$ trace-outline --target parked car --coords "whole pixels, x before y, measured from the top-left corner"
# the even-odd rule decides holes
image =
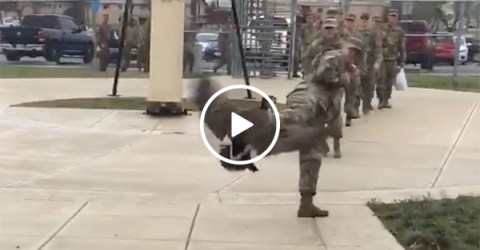
[[[402,28],[406,35],[406,64],[420,64],[422,69],[433,70],[434,64],[434,59],[435,45],[430,28],[427,22],[423,20],[402,20],[400,23],[401,28]]]
[[[471,36],[467,36],[466,39],[466,41],[468,49],[468,56],[467,60],[470,61],[475,61],[475,57],[480,51],[480,40]]]
[[[19,26],[20,24],[19,20],[16,19],[12,17],[6,17],[1,20],[0,21],[0,27],[6,27]]]
[[[450,33],[437,33],[435,37],[436,42],[435,57],[435,62],[445,62],[454,65],[455,57],[455,50],[456,36]],[[467,63],[468,53],[468,49],[465,37],[461,36],[461,42],[458,57],[459,62],[463,64]]]
[[[19,61],[22,57],[26,56],[34,58],[37,57],[43,57],[48,61],[54,61],[60,64],[60,59],[64,56],[79,56],[83,58],[84,63],[89,63],[93,60],[94,54],[94,40],[86,32],[85,28],[77,24],[74,19],[68,16],[60,15],[27,15],[23,17],[20,26],[6,27],[0,28],[0,48],[6,56],[8,61]]]
[[[208,62],[216,60],[221,56],[221,52],[219,51],[218,44],[218,39],[219,35],[216,33],[197,33],[196,36],[197,43],[202,47],[202,55],[203,53],[202,59]]]

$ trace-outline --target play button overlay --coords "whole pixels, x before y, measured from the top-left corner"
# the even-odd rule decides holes
[[[231,133],[232,137],[234,137],[238,135],[252,127],[253,127],[254,124],[251,122],[245,119],[239,115],[233,112],[231,114]]]
[[[234,165],[245,165],[255,163],[268,155],[268,154],[273,148],[278,139],[280,131],[280,120],[279,113],[274,102],[269,97],[267,94],[255,87],[244,85],[232,85],[227,87],[222,88],[212,95],[206,103],[200,116],[200,133],[203,142],[211,154],[218,159],[224,162]],[[243,109],[245,110],[253,108],[258,104],[258,108],[260,108],[260,101],[263,97],[267,101],[270,109],[273,113],[276,126],[275,127],[275,131],[272,131],[271,136],[266,136],[264,139],[266,149],[262,152],[253,152],[251,160],[236,160],[227,158],[219,154],[220,147],[233,142],[227,137],[220,141],[205,124],[205,119],[209,109],[214,101],[220,96],[227,96],[232,103],[245,102],[250,102],[247,100],[242,100],[245,96],[246,90],[250,90],[252,97],[258,101],[256,102],[252,102],[251,108]],[[247,131],[255,132],[256,127],[255,123],[260,121],[255,117],[243,117],[240,109],[239,111],[221,114],[225,117],[217,117],[221,127],[228,129],[228,127],[233,140],[243,133]]]

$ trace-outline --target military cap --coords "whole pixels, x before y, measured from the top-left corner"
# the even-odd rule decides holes
[[[366,12],[365,12],[361,14],[360,19],[369,19],[370,18],[370,14]]]
[[[325,20],[324,19],[323,26],[324,29],[329,28],[335,28],[337,27],[337,23],[336,19],[332,18],[329,18]]]
[[[332,7],[330,8],[326,11],[326,13],[327,15],[332,16],[336,15],[340,13],[340,10],[338,8]]]
[[[352,13],[351,13],[347,15],[345,19],[348,20],[350,20],[355,21],[356,17],[356,15]]]
[[[346,48],[349,48],[354,49],[358,51],[362,52],[363,48],[363,42],[360,38],[356,37],[350,37],[347,41],[345,45]]]
[[[381,16],[374,16],[373,19],[375,21],[382,22],[383,20]]]
[[[389,9],[388,11],[388,15],[391,16],[398,16],[398,10],[394,9]]]

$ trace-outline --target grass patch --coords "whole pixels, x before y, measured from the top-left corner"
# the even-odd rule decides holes
[[[88,67],[82,68],[81,67],[75,68],[66,66],[66,67],[59,66],[57,67],[24,66],[15,65],[2,65],[0,68],[0,79],[30,78],[113,78],[115,74],[115,68],[110,68],[105,72],[101,72],[97,69]],[[150,74],[134,70],[124,72],[120,72],[120,78],[148,78]],[[194,75],[184,75],[184,79],[198,78],[199,75],[192,74]]]
[[[480,250],[480,197],[461,196],[455,199],[434,200],[427,198],[416,200],[407,200],[389,204],[373,201],[367,204],[380,219],[385,227],[392,233],[400,244],[409,250]]]
[[[452,81],[452,77],[448,76],[427,75],[423,74],[407,74],[407,80],[410,88],[411,87],[427,88],[438,89],[453,90]],[[476,92],[480,92],[480,76],[458,76],[458,90],[461,91]]]
[[[63,99],[29,102],[12,105],[10,107],[19,107],[42,108],[60,108],[83,109],[97,109],[120,110],[146,110],[146,98],[142,97],[101,97],[99,98],[81,98]],[[257,107],[260,107],[260,100],[248,101],[237,99],[231,100],[235,106],[240,109],[249,109]],[[276,107],[280,110],[285,109],[285,104],[277,103]]]
[[[24,107],[47,108],[67,108],[90,109],[104,109],[127,110],[144,110],[146,106],[146,99],[143,97],[104,97],[100,98],[82,98],[64,99],[50,100],[31,102],[16,104],[10,107]]]

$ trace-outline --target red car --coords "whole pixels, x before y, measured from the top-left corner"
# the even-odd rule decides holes
[[[455,60],[455,41],[456,39],[454,35],[449,33],[438,33],[435,37],[436,42],[435,57],[435,62],[445,62],[453,65]],[[461,37],[461,42],[458,57],[460,63],[465,64],[468,58],[468,50],[466,42],[464,37]]]
[[[434,58],[435,44],[432,38],[432,33],[429,26],[427,22],[423,20],[401,20],[400,25],[406,35],[406,39],[405,43],[406,49],[406,64],[420,64],[422,69],[433,70],[434,64]]]

